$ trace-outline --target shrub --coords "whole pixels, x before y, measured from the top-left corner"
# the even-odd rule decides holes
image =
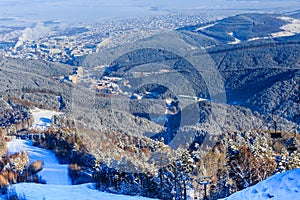
[[[43,161],[39,160],[38,160],[36,161],[35,161],[29,165],[28,170],[29,174],[32,175],[36,174],[37,173],[43,169]]]

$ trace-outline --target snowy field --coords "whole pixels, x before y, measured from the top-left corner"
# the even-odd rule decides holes
[[[233,194],[229,197],[223,200],[265,200],[269,199],[276,200],[300,200],[300,169],[296,169],[287,172],[275,175],[251,187],[245,189],[239,192]]]
[[[44,185],[28,183],[22,183],[14,186],[18,194],[25,194],[25,197],[29,200],[44,200],[42,199],[49,200],[90,200],[150,200],[149,198],[129,196],[122,195],[118,195],[102,192],[95,190],[93,184],[85,184],[73,186],[66,186],[48,185]]]
[[[54,111],[49,110],[45,110],[36,108],[32,110],[31,111],[32,115],[33,113],[34,121],[33,128],[38,128],[43,130],[47,128],[48,127],[50,127],[51,123],[51,119],[53,115],[57,115],[62,114],[62,113]]]
[[[291,18],[287,17],[281,17],[282,20],[284,20],[289,23],[285,25],[280,28],[282,31],[277,32],[272,34],[272,37],[277,37],[292,36],[300,33],[300,20],[298,19]]]

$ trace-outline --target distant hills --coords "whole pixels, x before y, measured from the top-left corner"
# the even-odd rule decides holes
[[[232,104],[236,104],[250,108],[253,111],[257,111],[265,115],[269,115],[273,110],[291,121],[299,112],[298,105],[296,96],[299,95],[299,76],[300,71],[299,58],[300,31],[299,20],[291,18],[300,14],[296,13],[287,16],[268,14],[243,14],[221,20],[206,28],[193,28],[192,30],[188,27],[181,29],[183,30],[187,29],[215,40],[217,45],[210,46],[207,50],[208,54],[212,57],[225,80],[227,103]],[[285,31],[290,31],[287,36],[278,37],[276,33]],[[292,24],[298,30],[288,30],[288,24]],[[231,44],[235,40],[239,40],[235,45]],[[294,122],[299,123],[299,121]]]
[[[132,85],[131,89],[121,86],[128,93],[148,91],[158,93],[157,104],[161,107],[165,106],[162,100],[169,97],[175,98],[179,95],[185,95],[196,96],[209,99],[211,103],[196,105],[196,120],[189,120],[181,119],[180,125],[182,130],[193,129],[197,130],[203,128],[204,124],[210,122],[210,126],[205,125],[207,132],[225,131],[223,122],[211,119],[212,114],[222,117],[223,111],[214,108],[224,104],[224,112],[230,112],[233,116],[237,113],[229,111],[238,109],[248,113],[243,121],[249,121],[245,118],[257,118],[266,129],[272,126],[271,116],[272,112],[282,124],[281,129],[290,129],[293,123],[299,124],[299,105],[297,97],[299,93],[300,65],[299,57],[300,53],[300,35],[294,31],[290,36],[279,37],[271,35],[283,31],[283,27],[295,22],[291,17],[297,17],[300,13],[294,12],[287,15],[271,14],[242,14],[206,24],[184,27],[174,32],[156,35],[131,44],[107,50],[86,57],[81,64],[87,72],[98,65],[109,65],[104,75],[121,77],[129,80]],[[79,108],[83,110],[96,108],[107,112],[112,106],[124,113],[128,112],[124,107],[127,103],[112,105],[118,102],[109,98],[95,98],[95,94],[84,87],[60,82],[56,77],[68,75],[73,69],[69,66],[40,61],[13,59],[7,59],[0,62],[1,83],[0,88],[4,96],[11,95],[40,106],[55,105],[51,108],[59,109],[59,103],[56,96],[62,96],[66,104],[66,111],[71,112],[75,102],[79,103]],[[130,100],[131,113],[149,120],[154,111],[148,111],[153,105],[148,101],[143,103]],[[255,128],[251,122],[240,127],[238,120],[232,119],[232,123],[227,128],[239,130]],[[193,102],[185,102],[180,103],[182,117],[193,107]],[[110,118],[106,114],[101,117],[103,124],[113,124],[107,123]],[[137,77],[133,75],[142,73],[151,75]],[[163,127],[155,128],[157,135]],[[135,118],[128,117],[128,124],[132,124],[130,120]],[[114,124],[114,127],[122,127],[122,124]],[[90,116],[100,115],[94,112]],[[94,122],[93,128],[99,127]],[[77,95],[74,100],[74,90]],[[93,102],[92,105],[83,102]],[[131,130],[123,126],[127,131]]]
[[[210,24],[205,26],[184,27],[178,30],[188,30],[194,32],[196,32],[214,39],[223,43],[230,42],[234,42],[236,38],[240,41],[246,41],[253,38],[262,37],[266,37],[272,33],[281,31],[280,27],[288,23],[282,19],[281,19],[279,15],[263,14],[254,14],[242,14],[227,18],[221,20]]]
[[[200,97],[211,99],[213,102],[226,104],[243,109],[250,109],[249,118],[253,117],[251,113],[257,112],[262,116],[258,117],[265,122],[265,128],[272,126],[271,113],[277,116],[277,120],[283,124],[280,129],[290,129],[293,125],[287,122],[299,124],[299,120],[295,119],[299,112],[299,104],[296,97],[299,96],[300,67],[299,62],[300,50],[300,30],[299,21],[291,17],[299,15],[296,13],[284,15],[276,14],[252,14],[242,14],[227,18],[207,24],[203,24],[180,28],[176,32],[157,35],[143,40],[131,45],[124,46],[89,56],[85,60],[83,64],[87,68],[99,64],[107,64],[111,67],[106,71],[106,75],[130,78],[134,89],[141,92],[143,87],[151,91],[157,91],[158,85],[163,85],[173,91],[173,96],[190,93],[194,93]],[[129,74],[142,69],[146,71],[152,69],[170,71],[142,78],[133,78]],[[291,24],[299,28],[295,30],[289,30]],[[181,82],[184,78],[188,83]],[[111,55],[120,55],[115,58]],[[238,125],[234,128],[241,129]],[[176,72],[180,77],[176,78]],[[149,86],[151,82],[156,84]],[[164,90],[160,92],[166,94]],[[167,95],[159,95],[162,97]]]

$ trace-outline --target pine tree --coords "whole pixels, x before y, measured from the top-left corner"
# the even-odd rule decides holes
[[[178,169],[178,174],[179,188],[182,188],[182,193],[181,191],[184,200],[187,200],[187,191],[191,186],[191,178],[190,174],[195,167],[194,160],[192,159],[190,154],[188,150],[179,148],[177,151],[177,156],[176,165]]]
[[[237,189],[240,190],[253,185],[263,180],[272,175],[276,167],[276,163],[273,159],[266,156],[260,155],[259,154],[257,158],[251,151],[250,147],[246,146],[242,146],[238,148],[238,152],[230,156],[229,155],[228,165],[230,173],[229,174],[232,179],[236,182]]]
[[[288,159],[287,165],[287,169],[289,170],[293,169],[300,168],[300,153],[296,151],[296,152],[291,153],[291,154]]]

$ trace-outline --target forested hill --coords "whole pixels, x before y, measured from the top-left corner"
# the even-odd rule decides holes
[[[156,35],[134,43],[95,54],[87,57],[83,64],[87,69],[93,66],[104,64],[110,65],[105,72],[107,76],[129,77],[129,72],[139,68],[150,74],[151,69],[171,72],[162,73],[144,79],[146,83],[135,91],[141,91],[145,90],[165,92],[166,87],[174,92],[174,88],[170,88],[170,83],[177,82],[174,74],[178,73],[188,80],[188,84],[177,84],[175,93],[191,95],[189,91],[193,91],[196,96],[207,98],[217,103],[220,98],[222,103],[239,106],[249,109],[253,112],[257,112],[266,117],[271,123],[270,116],[272,112],[281,119],[285,119],[299,124],[296,118],[299,111],[297,110],[298,102],[300,69],[300,42],[299,19],[293,18],[299,12],[284,15],[278,14],[242,14],[209,23],[180,28],[176,32]],[[208,82],[217,79],[213,84],[217,87],[210,87]],[[135,78],[137,84],[141,80]],[[165,87],[157,86],[157,82]],[[155,83],[152,87],[150,83]]]
[[[284,15],[274,14],[242,14],[209,23],[186,27],[173,31],[159,34],[125,45],[101,50],[97,53],[81,58],[85,75],[78,84],[62,81],[56,77],[68,75],[73,71],[66,65],[58,65],[41,61],[33,61],[8,59],[1,62],[0,73],[4,78],[0,80],[1,98],[4,113],[20,104],[26,104],[30,109],[36,107],[63,111],[62,115],[56,118],[52,128],[46,131],[45,137],[35,141],[37,145],[59,148],[58,155],[72,161],[75,152],[79,153],[73,168],[74,173],[80,181],[83,175],[78,172],[93,172],[93,179],[99,189],[112,192],[139,195],[163,199],[187,199],[188,191],[202,198],[204,194],[201,189],[203,181],[209,181],[210,185],[208,191],[211,199],[223,198],[234,192],[255,184],[278,172],[289,170],[300,166],[298,149],[300,148],[299,136],[300,90],[300,25],[297,12]],[[116,92],[110,94],[103,92],[102,87]],[[92,162],[85,162],[85,158]]]
[[[269,14],[243,14],[227,18],[221,20],[205,26],[187,27],[182,28],[184,34],[190,34],[194,37],[205,38],[214,41],[209,44],[201,43],[207,49],[207,53],[213,58],[219,71],[225,79],[226,96],[228,104],[235,104],[246,107],[265,115],[269,115],[273,112],[289,120],[293,120],[299,124],[299,120],[295,119],[299,114],[298,102],[300,75],[300,48],[299,19],[298,21],[299,11],[294,13],[285,15]],[[191,33],[197,33],[196,35]]]

